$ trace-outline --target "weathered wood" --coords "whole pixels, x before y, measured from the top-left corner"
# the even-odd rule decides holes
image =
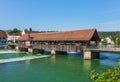
[[[82,42],[78,41],[69,41],[65,42],[63,41],[59,42],[61,41],[56,42],[50,41],[30,41],[30,47],[32,47],[34,49],[41,49],[45,50],[43,49],[49,50],[53,49],[57,51],[61,51],[74,52],[80,52],[86,50],[86,47],[82,46],[84,45],[88,45],[89,42],[85,41],[87,42],[83,41],[85,42],[81,41]],[[18,43],[18,47],[28,47],[25,45],[25,41],[19,41]]]

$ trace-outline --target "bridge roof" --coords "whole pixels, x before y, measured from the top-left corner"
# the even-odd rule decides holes
[[[22,41],[26,40],[24,41],[28,40],[41,41],[90,41],[91,40],[96,41],[100,41],[100,39],[97,33],[96,29],[88,29],[84,30],[77,30],[69,31],[59,32],[45,33],[34,33],[22,35],[18,40]]]
[[[0,30],[0,38],[4,38],[2,37],[7,38],[7,35],[5,31]]]

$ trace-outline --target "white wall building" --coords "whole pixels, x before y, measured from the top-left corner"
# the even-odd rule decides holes
[[[108,37],[105,39],[107,39],[107,43],[111,45],[114,45],[114,40],[113,42],[112,38]]]
[[[16,41],[20,36],[21,35],[13,34],[12,35],[8,35],[8,41],[11,41],[16,42]]]

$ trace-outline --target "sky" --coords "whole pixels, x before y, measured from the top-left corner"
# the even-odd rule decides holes
[[[26,28],[28,29],[31,28],[34,30],[39,31],[57,31],[76,30],[87,29],[91,28],[95,28],[99,31],[120,31],[120,0],[0,0],[0,29],[3,30],[7,30],[15,28],[22,30]]]

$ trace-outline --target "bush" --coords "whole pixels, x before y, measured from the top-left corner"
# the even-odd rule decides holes
[[[108,42],[106,38],[104,38],[102,42],[103,45],[107,45]]]
[[[115,40],[115,42],[116,46],[120,46],[120,37],[117,37]]]
[[[101,73],[97,73],[95,70],[91,71],[91,75],[90,73],[91,79],[93,79],[93,81],[98,82],[120,82],[120,61],[117,66],[113,69],[109,69],[105,72]]]

